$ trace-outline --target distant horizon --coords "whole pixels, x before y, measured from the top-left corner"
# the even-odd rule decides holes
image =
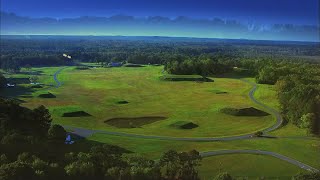
[[[320,42],[319,36],[320,26],[287,24],[271,24],[249,23],[245,23],[232,19],[224,19],[217,17],[209,19],[200,19],[183,16],[172,18],[160,16],[137,17],[128,15],[115,15],[107,17],[87,16],[83,16],[76,18],[66,18],[58,19],[46,17],[47,18],[34,18],[1,11],[1,34],[6,35],[45,35],[100,36],[146,36],[150,37],[154,36],[169,37],[211,38],[222,39],[237,39],[260,40],[283,41],[319,42]]]
[[[147,36],[149,35],[144,36],[140,36],[122,35],[70,35],[66,34],[66,35],[61,34],[57,35],[53,34],[0,34],[0,37],[10,36],[13,37],[15,36],[18,37],[22,36],[20,37],[24,39],[28,38],[23,36],[28,36],[41,37],[41,36],[45,37],[47,36],[52,37],[56,36],[57,37],[101,37],[105,38],[109,37],[114,38],[140,38],[162,38],[175,39],[173,38],[182,39],[196,39],[213,40],[217,40],[236,41],[255,41],[274,42],[282,42],[287,43],[285,42],[292,43],[305,43],[316,44],[320,44],[320,41],[307,41],[287,40],[278,40],[258,39],[250,39],[240,38],[236,39],[230,38],[221,38],[207,37],[209,38],[201,37],[195,37],[175,36],[151,36],[153,35]]]

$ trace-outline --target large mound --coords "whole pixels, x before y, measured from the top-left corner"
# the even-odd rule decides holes
[[[213,82],[213,80],[206,77],[205,77],[198,75],[166,75],[159,78],[163,79],[161,80],[170,81],[187,81],[204,82]]]
[[[56,98],[56,96],[49,92],[46,94],[41,94],[37,97],[44,98]]]
[[[193,123],[194,122],[181,121],[177,121],[179,122],[176,122],[170,125],[170,126],[181,129],[193,129],[199,127],[198,125]]]
[[[74,112],[65,113],[64,112],[63,117],[85,117],[92,116],[86,112],[82,111],[76,111]]]
[[[167,117],[153,116],[149,117],[144,117],[126,118],[113,118],[105,121],[105,123],[111,126],[113,126],[119,128],[135,128],[140,127],[144,125],[150,124],[158,121],[167,119]]]
[[[270,115],[269,113],[262,111],[253,107],[251,107],[249,108],[238,109],[234,108],[227,108],[221,109],[221,112],[229,115],[238,116],[266,116]]]

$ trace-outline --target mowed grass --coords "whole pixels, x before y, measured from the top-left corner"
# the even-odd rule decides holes
[[[214,78],[215,82],[206,83],[184,82],[164,82],[159,80],[162,71],[162,67],[146,67],[137,69],[125,68],[102,69],[102,68],[80,71],[69,68],[65,69],[59,77],[63,84],[62,88],[49,90],[56,95],[57,99],[43,99],[35,97],[47,90],[39,90],[31,93],[34,98],[21,98],[28,102],[23,105],[30,107],[35,107],[41,104],[48,106],[54,118],[54,122],[64,124],[93,128],[144,134],[154,134],[178,136],[225,136],[253,131],[271,125],[274,121],[273,117],[269,116],[265,118],[243,118],[229,116],[219,113],[220,109],[226,107],[242,108],[252,106],[257,107],[248,100],[248,92],[251,86],[238,80],[223,78]],[[256,149],[276,152],[295,159],[320,169],[320,143],[318,138],[306,137],[305,131],[289,124],[270,134],[284,137],[276,139],[257,139],[222,142],[186,142],[131,138],[100,134],[95,134],[87,139],[90,140],[117,145],[152,159],[159,159],[162,153],[170,149],[174,149],[178,151],[187,151],[195,149],[201,152],[217,150],[236,149]],[[238,154],[236,155],[222,155],[203,159],[200,174],[203,179],[210,179],[221,171],[226,171],[236,176],[250,177],[252,179],[263,176],[270,178],[277,177],[284,180],[302,170],[281,160],[269,156]],[[170,119],[133,129],[120,129],[110,127],[102,122],[108,119],[120,117],[138,117],[148,116],[166,116]],[[274,86],[264,85],[259,85],[258,89],[254,96],[259,100],[275,108],[279,108],[275,93]],[[192,121],[201,126],[192,130],[183,130],[170,127],[172,123],[181,121]],[[41,81],[48,83],[53,83],[53,73],[60,68],[42,68],[43,74]],[[68,118],[61,118],[64,112],[86,111],[94,117]],[[118,104],[117,102],[126,100],[130,104]],[[228,92],[225,94],[216,94],[216,92]]]
[[[96,134],[88,139],[92,140],[117,145],[123,147],[147,157],[155,159],[160,158],[161,154],[169,149],[173,149],[179,151],[187,151],[195,149],[201,152],[232,149],[254,149],[275,152],[284,155],[320,169],[320,143],[319,138],[307,137],[305,131],[289,123],[283,127],[270,133],[272,135],[280,136],[281,138],[272,139],[262,138],[247,140],[223,142],[188,142],[142,139]],[[249,179],[255,179],[258,177],[266,177],[269,179],[288,179],[299,172],[303,172],[303,170],[295,166],[281,160],[269,156],[259,155],[236,154],[234,155],[223,155],[205,158],[202,160],[202,165],[199,169],[202,179],[212,179],[217,173],[226,171],[235,176],[249,177]],[[274,108],[279,109],[278,103],[274,86],[268,85],[258,85],[258,89],[255,96],[258,100]],[[252,78],[248,80],[254,81]]]
[[[211,157],[206,158],[202,160],[202,167],[198,169],[202,180],[210,180],[214,177],[221,172],[227,172],[234,177],[239,178],[244,178],[252,180],[258,179],[258,177],[270,179],[278,179],[285,180],[283,179],[291,180],[292,176],[299,172],[303,172],[300,168],[278,159],[272,157],[260,155],[240,154],[234,155],[227,155]]]
[[[87,139],[91,140],[116,145],[120,146],[133,152],[152,159],[159,159],[163,152],[173,149],[179,152],[184,151],[189,151],[195,149],[200,152],[216,151],[221,150],[240,150],[251,149],[275,152],[286,156],[320,169],[320,161],[319,152],[320,144],[319,139],[315,138],[305,139],[286,138],[272,139],[265,139],[261,138],[248,140],[231,141],[223,142],[193,142],[173,141],[149,139],[144,139],[124,137],[101,134],[95,134]],[[236,176],[251,177],[250,179],[255,179],[262,176],[270,178],[279,177],[282,179],[290,179],[289,176],[293,176],[299,172],[304,172],[304,170],[286,162],[269,156],[261,155],[235,154],[233,155],[222,155],[204,158],[202,161],[202,166],[199,168],[200,174],[203,179],[213,177],[220,172],[220,163],[222,163],[222,170],[227,171]]]
[[[241,108],[257,106],[249,100],[248,95],[251,86],[237,79],[223,78],[214,78],[214,82],[199,83],[186,81],[178,82],[163,81],[159,78],[162,74],[163,67],[147,66],[142,68],[132,68],[128,67],[114,68],[100,68],[85,70],[77,70],[72,67],[65,69],[58,77],[61,82],[63,82],[63,86],[57,89],[52,89],[49,91],[58,97],[55,99],[42,99],[36,98],[23,99],[27,101],[24,105],[30,107],[35,107],[42,104],[49,108],[53,116],[55,123],[74,126],[97,129],[101,129],[139,134],[147,134],[167,136],[192,137],[208,137],[227,136],[245,134],[255,132],[270,126],[275,122],[273,116],[259,117],[237,117],[221,113],[220,109],[227,107]],[[114,118],[133,118],[152,117],[154,116],[167,117],[166,120],[159,121],[137,128],[116,128],[109,125],[103,121]],[[171,124],[180,121],[191,121],[200,127],[190,130],[186,130],[172,127]],[[84,111],[92,115],[92,117],[66,118],[60,117],[63,113],[75,111]],[[128,101],[128,104],[119,104],[118,101]],[[216,94],[217,91],[229,92],[225,94]],[[48,71],[50,75],[53,71]]]

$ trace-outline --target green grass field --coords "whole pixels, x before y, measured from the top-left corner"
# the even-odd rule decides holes
[[[85,70],[77,70],[72,67],[65,69],[58,77],[63,84],[60,88],[47,90],[43,89],[30,91],[29,85],[20,85],[16,90],[8,89],[4,91],[4,95],[18,96],[23,97],[26,93],[32,97],[26,98],[19,98],[25,101],[23,105],[31,108],[41,105],[47,106],[52,114],[55,122],[61,124],[96,129],[101,129],[138,134],[183,137],[218,137],[252,133],[270,126],[274,123],[275,119],[271,116],[259,117],[251,117],[233,116],[224,114],[219,111],[225,107],[235,108],[258,107],[248,98],[248,93],[251,88],[249,84],[236,79],[226,78],[213,78],[215,82],[206,82],[200,83],[189,81],[174,82],[161,80],[163,67],[148,66],[140,68],[123,67],[119,68],[100,68]],[[252,149],[270,151],[284,155],[320,169],[320,143],[319,138],[307,137],[305,131],[290,124],[287,125],[269,134],[281,137],[274,139],[263,138],[222,142],[190,142],[132,138],[101,134],[95,134],[87,139],[90,140],[117,145],[144,156],[157,160],[163,152],[172,149],[179,151],[187,151],[195,149],[201,152],[232,149]],[[223,155],[205,158],[199,170],[203,179],[210,179],[219,172],[227,171],[235,176],[249,177],[251,179],[262,177],[286,179],[302,170],[297,167],[275,158],[266,156],[258,155],[240,154],[242,155]],[[142,117],[167,117],[167,119],[160,120],[137,128],[116,128],[105,123],[106,120],[114,118],[140,118]],[[266,85],[258,85],[258,89],[255,95],[256,99],[274,108],[279,109],[274,86]],[[52,75],[60,68],[54,67],[52,68],[34,68],[34,70],[41,71],[40,82],[47,84],[54,84]],[[84,111],[93,116],[83,117],[61,117],[65,112]],[[192,122],[200,126],[193,129],[182,129],[173,125],[180,122]],[[49,91],[58,97],[51,99],[38,98],[39,94],[47,93]],[[119,104],[118,101],[127,101],[129,104]],[[27,77],[20,74],[11,77]],[[247,80],[254,81],[253,77]]]
[[[43,99],[36,97],[43,92],[47,93],[45,89],[32,93],[33,98],[21,98],[27,102],[24,105],[28,107],[35,107],[39,105],[44,105],[49,108],[54,118],[54,122],[62,124],[89,128],[128,132],[138,134],[186,137],[210,137],[227,136],[245,134],[255,132],[263,129],[273,124],[274,120],[272,116],[260,117],[237,117],[221,113],[220,109],[227,107],[240,108],[255,106],[246,95],[251,86],[236,79],[220,78],[214,78],[215,82],[208,82],[200,83],[185,81],[173,82],[167,81],[163,81],[159,78],[163,67],[148,66],[141,68],[132,68],[128,67],[116,68],[101,68],[86,70],[77,70],[71,67],[64,70],[58,77],[63,84],[61,88],[48,90],[58,98],[50,99]],[[114,118],[131,118],[152,117],[155,116],[165,117],[168,119],[159,121],[137,128],[116,128],[105,123],[106,120]],[[171,125],[179,121],[190,121],[200,126],[191,130],[185,130],[174,127]],[[68,118],[62,117],[63,113],[74,111],[84,111],[92,115],[91,117],[80,117]],[[40,82],[49,83],[53,83],[49,78],[57,68],[53,68],[49,70],[40,69],[44,74]],[[128,104],[118,104],[117,101],[128,101]],[[228,92],[225,94],[217,94],[218,91]]]

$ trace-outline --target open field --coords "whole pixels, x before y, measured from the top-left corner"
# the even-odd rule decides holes
[[[46,89],[31,93],[32,98],[21,98],[26,102],[24,105],[31,108],[42,104],[49,108],[53,116],[55,123],[79,127],[117,131],[139,134],[185,137],[215,137],[237,135],[252,133],[266,128],[270,126],[274,123],[274,119],[271,115],[263,117],[238,117],[222,113],[220,110],[227,107],[238,108],[258,107],[248,98],[247,93],[252,86],[236,79],[222,78],[214,78],[214,82],[207,82],[201,83],[184,81],[178,82],[163,81],[159,78],[162,74],[162,67],[149,66],[141,68],[132,68],[128,67],[116,68],[100,68],[85,70],[77,70],[71,67],[64,70],[58,77],[63,84],[60,88],[47,90],[58,97],[53,99],[47,99],[36,97],[42,93],[47,93]],[[138,128],[122,128],[120,129],[105,123],[106,120],[116,118],[143,118],[146,117],[164,117],[168,119],[147,124]],[[178,128],[174,128],[173,124],[180,121],[189,121],[200,126],[191,130],[187,130]],[[93,116],[67,118],[62,116],[66,112],[83,111]],[[45,83],[52,83],[47,77],[51,77],[55,68],[51,71],[41,69],[44,75],[43,79]],[[118,101],[127,101],[127,104],[119,104]],[[223,94],[215,93],[219,91],[228,92]]]
[[[57,78],[64,84],[58,88],[27,91],[29,98],[24,98],[24,94],[17,94],[25,101],[24,105],[31,108],[42,104],[48,107],[53,116],[55,123],[72,126],[113,131],[126,132],[136,134],[182,137],[219,137],[252,133],[271,126],[276,121],[271,115],[262,117],[233,116],[222,113],[221,108],[244,108],[253,107],[264,110],[249,100],[248,93],[251,88],[250,84],[235,79],[225,78],[213,78],[215,82],[208,82],[200,83],[188,81],[174,82],[160,80],[162,67],[155,67],[147,66],[142,68],[100,68],[85,70],[77,70],[71,67],[64,70]],[[251,149],[275,152],[294,159],[320,169],[320,143],[318,138],[307,137],[305,131],[289,124],[269,134],[280,138],[260,138],[234,141],[218,142],[190,142],[135,138],[101,134],[97,133],[87,138],[91,140],[120,146],[138,154],[154,159],[158,159],[162,153],[170,149],[174,149],[178,151],[186,151],[194,149],[201,152],[220,150],[244,150]],[[203,179],[209,179],[220,172],[227,171],[235,176],[243,176],[255,179],[262,176],[275,177],[286,179],[302,170],[298,167],[281,160],[272,157],[261,155],[239,154],[241,155],[222,155],[204,158],[202,165],[199,170]],[[276,99],[274,86],[266,85],[259,85],[255,95],[256,99],[278,110],[279,105]],[[137,119],[144,117],[165,117],[151,123],[141,124],[137,127],[133,124],[124,128],[117,128],[109,125],[104,121],[117,118],[124,119],[132,118]],[[52,75],[60,68],[39,68],[42,72],[39,82],[47,84],[54,84]],[[183,122],[191,122],[200,126],[192,129],[181,129],[174,125]],[[83,111],[93,116],[79,117],[62,117],[64,113],[79,112]],[[53,93],[58,98],[50,99],[39,98],[38,95],[48,92]],[[7,89],[5,93],[14,95],[14,91]],[[29,85],[20,85],[28,90]],[[25,77],[25,75],[12,75],[14,76]],[[253,81],[252,77],[246,80]]]

